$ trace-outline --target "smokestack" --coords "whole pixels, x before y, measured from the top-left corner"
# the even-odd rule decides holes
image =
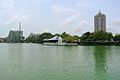
[[[19,31],[21,31],[21,22],[19,22]]]

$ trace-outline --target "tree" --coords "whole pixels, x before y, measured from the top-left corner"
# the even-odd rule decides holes
[[[43,33],[39,36],[39,40],[41,44],[42,43],[44,39],[49,39],[55,36],[50,33]]]
[[[106,32],[98,31],[99,32],[94,32],[95,37],[94,35],[94,37],[95,39],[93,40],[98,41],[103,41],[101,42],[105,41],[106,37]]]
[[[89,32],[84,33],[81,37],[81,41],[87,41],[91,33]]]
[[[120,42],[120,34],[116,34],[113,38],[114,41],[116,42]]]
[[[37,43],[38,35],[32,33],[26,38],[26,42],[27,42],[30,43],[28,42],[33,43]]]
[[[103,31],[100,31],[96,32],[92,32],[94,33],[87,32],[82,35],[81,40],[81,41],[92,42],[98,42],[111,41],[113,37],[112,33],[102,32]]]
[[[32,33],[26,38],[26,42],[38,43],[42,43],[44,39],[49,39],[55,36],[50,33],[35,34]]]
[[[107,41],[111,41],[113,38],[113,34],[109,32],[109,33],[106,34],[106,39]]]
[[[64,42],[71,42],[69,43],[74,42],[78,42],[79,41],[79,37],[76,35],[73,36],[65,32],[61,34],[61,38],[62,37]]]

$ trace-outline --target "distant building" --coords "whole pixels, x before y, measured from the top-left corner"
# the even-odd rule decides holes
[[[21,32],[21,22],[19,25],[19,30],[17,31],[12,31],[12,29],[9,33],[8,37],[7,38],[7,42],[10,43],[19,43],[24,41],[23,32],[22,30]]]
[[[4,43],[5,41],[5,39],[4,38],[0,38],[0,43]]]
[[[23,33],[23,31],[10,31],[8,37],[7,38],[7,42],[12,43],[16,43],[20,42],[24,40]]]
[[[106,32],[106,15],[102,14],[100,10],[98,14],[94,16],[94,30],[95,32],[100,31]]]

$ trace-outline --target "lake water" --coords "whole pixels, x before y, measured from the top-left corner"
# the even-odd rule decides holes
[[[0,44],[0,80],[120,80],[120,46],[45,46],[38,44]]]

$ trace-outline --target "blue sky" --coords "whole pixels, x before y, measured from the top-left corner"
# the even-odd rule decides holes
[[[0,37],[6,37],[8,34],[10,30],[17,30],[18,28],[18,23],[21,22],[22,22],[22,30],[24,31],[24,35],[27,36],[31,33],[40,33],[45,32],[58,33],[67,32],[67,33],[80,35],[85,32],[90,31],[91,33],[94,29],[93,21],[94,15],[98,13],[98,12],[100,9],[102,13],[106,14],[107,18],[107,31],[116,34],[116,33],[120,33],[120,13],[119,8],[120,0],[0,0],[0,25],[1,29],[0,30]]]

